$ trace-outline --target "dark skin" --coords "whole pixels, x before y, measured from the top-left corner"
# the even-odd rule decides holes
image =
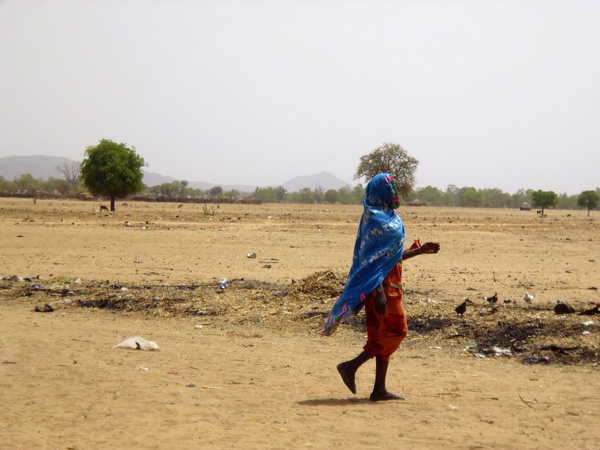
[[[374,387],[370,397],[370,401],[395,400],[402,398],[388,391],[386,387],[386,381],[387,371],[389,363],[376,356],[376,374]],[[347,387],[354,393],[356,393],[355,380],[356,371],[367,361],[374,357],[370,353],[363,351],[355,358],[349,361],[344,362],[338,365],[338,371]],[[402,261],[419,255],[426,254],[437,254],[440,249],[440,243],[427,242],[419,248],[406,250],[403,252]],[[378,314],[384,315],[386,310],[387,300],[382,284],[376,288],[375,309]]]

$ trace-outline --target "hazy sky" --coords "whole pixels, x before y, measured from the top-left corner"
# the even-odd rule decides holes
[[[0,0],[0,157],[18,155],[64,156],[81,161],[86,147],[104,138],[133,145],[149,165],[147,170],[183,180],[233,184],[269,185],[282,183],[293,177],[327,171],[351,183],[360,157],[387,142],[398,143],[419,161],[416,186],[498,188],[510,193],[524,187],[571,194],[600,186],[600,2],[596,0],[438,0],[339,0]]]

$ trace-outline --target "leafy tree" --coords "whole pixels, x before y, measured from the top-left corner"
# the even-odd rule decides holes
[[[286,189],[281,186],[275,188],[271,187],[263,188],[256,187],[255,192],[249,197],[252,199],[259,200],[264,203],[275,203],[282,202],[285,198],[287,193]]]
[[[587,191],[583,191],[579,196],[577,200],[577,204],[578,206],[587,208],[587,215],[590,216],[590,210],[595,209],[600,201],[600,196],[594,191],[589,190]]]
[[[532,201],[534,206],[542,208],[542,216],[544,213],[544,209],[550,207],[555,206],[558,202],[558,197],[556,193],[552,191],[545,191],[540,190],[534,191],[531,195]]]
[[[31,174],[22,174],[19,178],[15,178],[13,183],[14,189],[23,193],[25,190],[35,195],[35,191],[39,190],[42,184],[44,183],[42,179],[38,178],[34,178]]]
[[[287,194],[287,190],[282,186],[278,186],[278,187],[274,189],[274,191],[277,202],[283,202]]]
[[[225,192],[222,195],[223,198],[226,198],[231,200],[235,200],[239,198],[240,197],[240,193],[239,190],[233,189],[232,190]]]
[[[223,188],[220,186],[216,186],[212,188],[211,188],[209,192],[211,196],[215,198],[220,197],[223,193]]]
[[[300,198],[300,202],[303,203],[307,204],[311,204],[315,203],[315,195],[313,191],[310,188],[306,187],[299,190]]]
[[[97,146],[88,146],[85,152],[86,157],[81,164],[81,176],[86,187],[95,195],[104,195],[111,198],[111,211],[115,211],[115,198],[124,198],[131,194],[139,192],[144,189],[142,168],[145,164],[144,159],[136,153],[134,147],[129,148],[123,143],[118,144],[110,140],[102,139]]]
[[[564,209],[573,210],[577,208],[577,196],[575,195],[569,196],[567,193],[563,193],[558,196],[557,208],[560,209]]]
[[[8,194],[11,189],[11,183],[7,180],[3,178],[5,177],[0,176],[0,193],[7,194]]]
[[[384,145],[365,155],[360,158],[360,163],[355,174],[354,179],[365,178],[369,180],[379,173],[389,173],[395,176],[399,187],[399,194],[405,198],[410,194],[415,183],[415,176],[414,174],[418,164],[418,160],[410,156],[400,145],[392,143],[384,143]]]
[[[50,193],[54,193],[55,191],[62,195],[68,195],[71,191],[71,187],[75,185],[70,184],[67,180],[55,178],[50,178],[43,184],[43,190],[44,190]]]
[[[338,201],[339,197],[339,192],[334,189],[330,189],[325,192],[324,196],[324,200],[329,203],[334,204]]]
[[[430,186],[426,186],[428,187],[418,189],[415,194],[415,198],[417,198],[424,203],[434,206],[442,206],[442,192],[437,188]]]

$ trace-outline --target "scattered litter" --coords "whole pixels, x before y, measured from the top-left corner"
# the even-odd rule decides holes
[[[145,367],[139,366],[136,367],[136,368],[144,371],[148,371],[149,369]]]
[[[582,334],[585,335],[589,335],[593,334],[591,332],[586,330],[587,331],[583,331]]]
[[[228,284],[228,280],[226,278],[222,278],[220,282],[219,283],[219,287],[220,289],[224,289],[227,288]]]
[[[5,360],[1,363],[4,364],[16,364],[16,362],[15,361]]]
[[[460,409],[457,406],[449,405],[449,409],[453,411],[457,411]]]
[[[73,283],[77,284],[81,284],[81,282],[82,282],[80,278],[77,278]]]
[[[192,383],[191,383],[187,385],[185,386],[187,387],[196,387],[196,385]]]
[[[17,275],[14,275],[6,279],[9,281],[14,282],[23,282],[23,278]]]
[[[125,340],[112,348],[128,348],[138,350],[151,351],[155,351],[160,350],[157,344],[151,341],[148,341],[140,337],[135,337],[129,338]]]
[[[531,355],[533,356],[528,356],[523,359],[523,364],[529,365],[534,364],[542,363],[547,364],[551,362],[551,360],[549,356],[535,356]]]
[[[257,257],[256,253],[248,253],[247,256],[247,258],[251,258],[252,259],[257,258]]]
[[[586,326],[590,326],[594,324],[594,322],[592,321],[587,321],[582,323],[584,324],[582,325]]]
[[[55,309],[51,306],[47,304],[46,303],[43,307],[37,306],[34,309],[35,312],[53,312],[54,310]]]
[[[198,329],[202,329],[203,328],[202,325],[195,325],[195,327],[193,328]]]
[[[175,375],[179,375],[179,373],[175,371],[170,371],[166,373],[168,374]]]

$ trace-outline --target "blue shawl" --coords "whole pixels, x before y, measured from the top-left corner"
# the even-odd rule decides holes
[[[360,223],[354,248],[353,261],[343,292],[334,305],[324,328],[320,333],[329,336],[336,330],[344,316],[351,310],[359,311],[362,302],[384,279],[391,270],[402,258],[405,239],[405,230],[401,219],[394,209],[398,207],[399,201],[394,177],[389,174],[385,173],[375,176],[367,185],[364,198],[364,210]]]

